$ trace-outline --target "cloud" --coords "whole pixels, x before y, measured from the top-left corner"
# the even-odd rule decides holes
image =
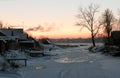
[[[39,26],[27,29],[26,31],[36,31],[45,32],[49,32],[54,30],[55,28],[52,26],[45,27],[40,25]]]

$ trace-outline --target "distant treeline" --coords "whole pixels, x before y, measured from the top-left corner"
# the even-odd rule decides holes
[[[91,38],[81,38],[75,39],[71,39],[65,38],[67,39],[49,39],[54,43],[91,43]],[[95,42],[103,42],[103,38],[95,38]]]

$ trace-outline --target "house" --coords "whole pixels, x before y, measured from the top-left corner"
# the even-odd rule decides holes
[[[23,29],[0,29],[0,47],[1,45],[0,50],[4,51],[3,50],[3,49],[1,48],[5,46],[5,50],[15,50],[19,49],[19,41],[22,40],[27,40],[28,37],[27,34],[26,35],[23,31]],[[5,42],[3,46],[3,41],[7,42],[6,43]]]
[[[113,45],[120,45],[120,31],[112,31],[111,34],[111,40]]]
[[[1,53],[0,54],[4,54],[5,51],[14,52],[13,50],[19,50],[20,52],[23,51],[29,54],[31,55],[29,56],[33,56],[44,55],[44,53],[43,49],[39,44],[39,42],[32,38],[28,38],[27,34],[24,34],[23,29],[0,29],[0,51]]]

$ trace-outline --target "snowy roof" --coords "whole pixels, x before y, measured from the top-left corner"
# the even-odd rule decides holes
[[[23,33],[23,29],[0,29],[0,32],[6,36],[18,38],[22,39],[26,39],[27,37],[27,35]]]
[[[34,41],[32,40],[30,41],[20,41],[20,43],[34,43]]]

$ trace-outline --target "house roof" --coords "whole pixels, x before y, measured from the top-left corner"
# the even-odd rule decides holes
[[[25,41],[20,41],[20,43],[35,43],[35,41],[33,40],[29,40]]]
[[[6,36],[14,38],[27,39],[27,35],[23,33],[23,29],[0,29],[0,32]]]

